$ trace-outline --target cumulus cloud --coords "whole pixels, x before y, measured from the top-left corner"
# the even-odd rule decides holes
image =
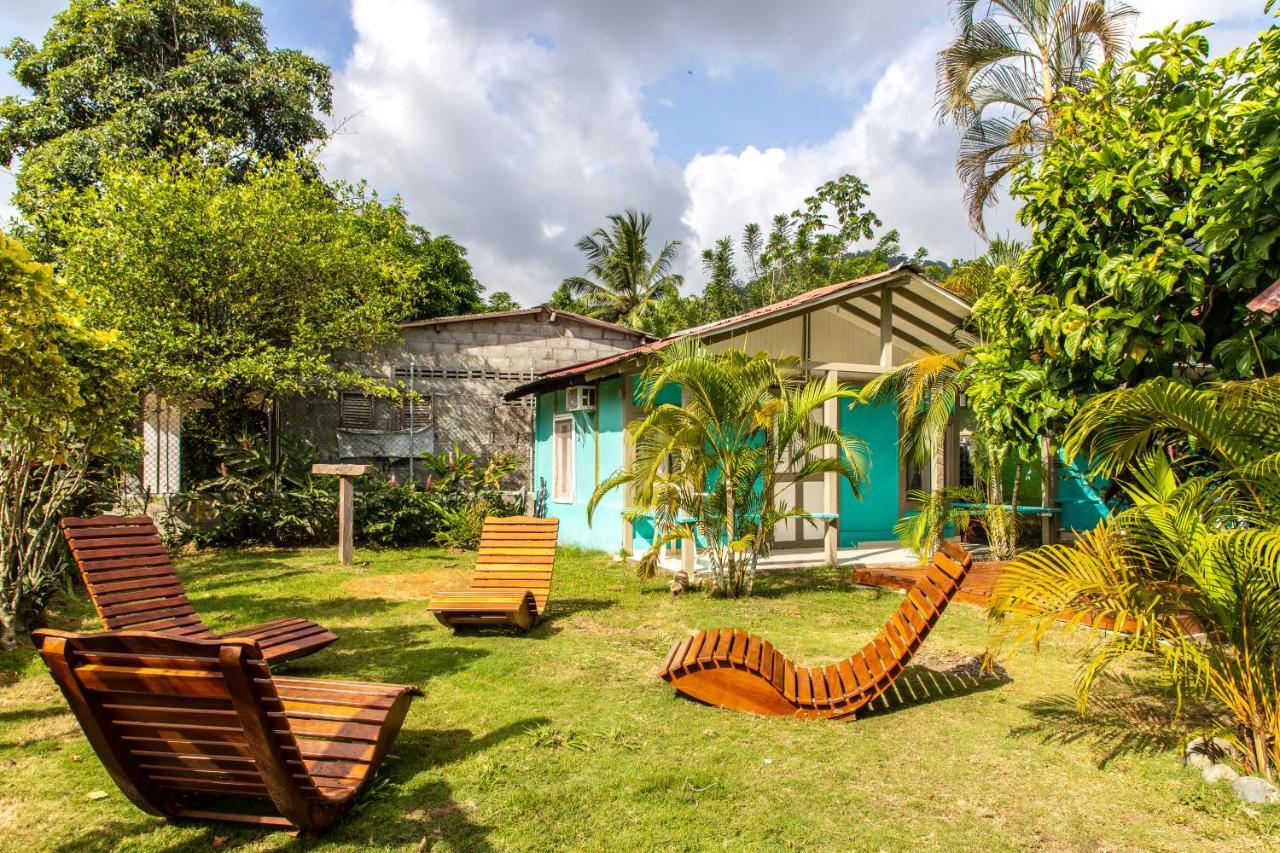
[[[714,203],[707,191],[733,197],[738,212],[764,205],[769,213],[791,209],[812,188],[833,175],[824,156],[783,158],[812,161],[802,169],[788,167],[780,181],[722,190],[698,163],[675,163],[655,156],[658,138],[643,114],[643,85],[687,64],[718,74],[753,65],[835,90],[871,83],[918,27],[917,13],[902,14],[877,3],[813,6],[810,13],[769,2],[659,3],[631,6],[577,1],[548,5],[492,2],[445,6],[428,0],[354,0],[352,12],[357,39],[353,55],[336,79],[336,115],[349,118],[325,155],[334,174],[366,177],[377,187],[402,194],[413,216],[436,232],[449,233],[466,245],[480,277],[492,289],[510,290],[526,302],[545,299],[562,278],[581,270],[574,240],[626,206],[653,213],[657,240],[682,239],[684,271],[696,280],[696,255],[701,246],[719,236],[720,220],[700,213]],[[723,230],[740,229],[744,218]]]
[[[900,229],[906,250],[925,244],[936,257],[971,256],[982,248],[967,226],[954,169],[956,133],[933,120],[933,56],[950,35],[946,0],[896,4],[867,0],[834,4],[808,0],[654,0],[640,5],[568,0],[550,4],[510,0],[350,0],[355,47],[335,73],[335,116],[342,128],[324,154],[332,176],[367,180],[382,192],[402,194],[414,220],[467,246],[478,274],[491,290],[509,290],[527,304],[546,299],[561,279],[582,269],[574,241],[616,211],[633,206],[654,214],[654,240],[682,239],[682,271],[699,287],[698,253],[723,235],[739,236],[743,225],[795,208],[815,186],[851,170],[869,182],[872,206],[889,227]],[[686,68],[718,78],[764,70],[792,86],[821,88],[853,104],[828,136],[778,148],[747,138],[740,147],[709,150],[680,163],[663,158],[659,129],[646,119],[645,87]],[[1220,21],[1212,36],[1217,51],[1246,42],[1260,28],[1262,0],[1129,0],[1140,9],[1139,33],[1192,17]],[[26,0],[4,23],[14,31],[38,39],[61,0]],[[1012,206],[1005,202],[989,216],[993,232],[1013,228]],[[679,114],[669,99],[656,99],[656,124]],[[8,199],[12,178],[0,171],[0,206]]]
[[[738,153],[725,150],[692,158],[683,172],[692,198],[684,220],[694,234],[693,247],[697,252],[727,233],[737,237],[746,221],[766,223],[773,214],[794,209],[813,187],[848,171],[860,175],[870,186],[869,205],[889,228],[898,228],[907,252],[926,245],[934,258],[968,257],[981,250],[980,242],[967,227],[960,186],[953,171],[957,132],[934,121],[933,58],[946,39],[945,31],[938,27],[918,37],[915,46],[892,61],[872,90],[869,100],[847,127],[818,145],[761,151],[751,146]],[[993,212],[987,224],[993,234],[1013,229],[1012,214],[1007,205]]]

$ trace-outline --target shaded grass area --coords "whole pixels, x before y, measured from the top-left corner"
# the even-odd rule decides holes
[[[422,686],[393,755],[353,816],[316,842],[225,825],[170,825],[137,810],[113,787],[41,665],[30,651],[0,653],[0,846],[7,850],[262,850],[306,846],[330,850],[691,849],[1268,849],[1280,838],[1280,807],[1246,809],[1177,764],[1176,749],[1185,732],[1168,729],[1140,670],[1110,684],[1095,716],[1082,721],[1070,708],[1072,644],[1051,638],[1040,657],[1004,661],[1010,681],[979,681],[951,664],[984,650],[987,629],[981,609],[953,604],[890,700],[854,723],[753,717],[684,701],[654,675],[671,644],[696,628],[736,626],[761,634],[803,665],[830,662],[862,646],[901,601],[896,592],[857,587],[848,572],[830,569],[762,578],[752,600],[719,602],[694,593],[673,601],[662,583],[642,583],[606,556],[562,549],[548,619],[528,637],[500,631],[453,634],[426,615],[423,604],[432,591],[465,579],[472,559],[431,549],[359,552],[357,566],[339,566],[329,548],[292,551],[225,551],[182,559],[178,566],[196,607],[219,631],[292,614],[316,619],[339,633],[340,642],[311,657],[277,669],[294,675],[396,681]],[[87,603],[74,595],[60,601],[51,616],[59,627],[89,630],[97,624]]]

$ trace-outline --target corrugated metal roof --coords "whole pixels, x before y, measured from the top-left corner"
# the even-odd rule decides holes
[[[1280,308],[1280,278],[1248,303],[1248,308],[1253,311],[1269,313],[1273,313]]]
[[[557,385],[557,381],[591,372],[658,351],[677,341],[692,337],[700,337],[717,332],[729,330],[765,317],[864,286],[894,278],[904,271],[922,275],[921,270],[913,264],[904,263],[882,272],[813,289],[781,301],[734,316],[687,329],[667,337],[607,356],[546,372],[536,380],[513,389],[504,396],[508,399],[514,399],[539,390],[544,386]]]

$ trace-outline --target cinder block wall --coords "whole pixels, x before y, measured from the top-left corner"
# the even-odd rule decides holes
[[[414,324],[403,329],[403,342],[382,347],[375,355],[350,359],[349,366],[366,375],[396,383],[396,368],[416,368],[415,390],[431,397],[434,425],[433,443],[437,453],[455,447],[486,456],[494,452],[515,453],[528,460],[532,446],[532,406],[505,404],[501,395],[541,373],[634,347],[643,340],[639,335],[595,326],[567,316],[545,312],[435,324]],[[282,431],[316,447],[318,461],[337,461],[338,397],[296,397],[281,403]],[[392,430],[397,428],[395,401],[380,401],[374,405],[375,428]],[[529,475],[527,463],[507,486],[514,489],[527,487]],[[402,460],[390,468],[398,477],[407,476],[408,464]],[[449,370],[449,377],[431,374]]]

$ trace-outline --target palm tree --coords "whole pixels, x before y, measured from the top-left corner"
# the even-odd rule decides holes
[[[1163,378],[1100,395],[1084,406],[1068,427],[1063,446],[1069,455],[1084,453],[1105,474],[1120,478],[1131,504],[1071,545],[1052,545],[1030,553],[1011,564],[994,586],[990,612],[1001,623],[992,640],[996,648],[1037,642],[1063,617],[1070,627],[1080,628],[1079,613],[1111,614],[1127,633],[1102,636],[1095,631],[1077,678],[1077,703],[1083,712],[1096,677],[1117,660],[1136,652],[1154,660],[1180,695],[1206,699],[1217,707],[1221,734],[1236,746],[1236,758],[1249,770],[1273,778],[1280,757],[1280,455],[1280,378],[1194,387]]]
[[[776,496],[782,477],[799,480],[831,472],[844,478],[858,497],[866,478],[866,447],[860,440],[822,423],[816,415],[830,399],[856,399],[856,392],[824,380],[806,379],[795,358],[774,360],[763,352],[751,357],[740,351],[713,353],[696,341],[683,341],[659,351],[643,375],[641,406],[654,406],[662,389],[677,385],[686,393],[682,405],[662,404],[626,427],[634,440],[634,458],[630,467],[620,469],[597,487],[588,505],[589,520],[600,500],[614,488],[630,482],[635,506],[632,518],[645,514],[653,518],[656,536],[637,566],[641,576],[652,577],[662,547],[698,535],[709,555],[712,594],[731,596],[750,594],[758,559],[770,552],[774,526],[790,519],[811,519],[810,512],[777,502]]]
[[[625,213],[609,215],[609,228],[600,228],[580,239],[575,246],[587,256],[587,276],[576,276],[565,279],[564,284],[574,296],[582,300],[588,313],[599,318],[637,328],[662,299],[677,293],[684,277],[670,272],[676,258],[679,241],[668,241],[654,259],[647,246],[647,233],[652,221],[652,215],[629,209]]]
[[[1086,89],[1091,83],[1085,72],[1108,60],[1121,56],[1127,48],[1129,20],[1137,13],[1125,3],[1102,0],[953,0],[953,16],[958,31],[953,41],[939,53],[936,62],[938,118],[954,123],[962,132],[956,171],[965,187],[965,199],[971,224],[978,233],[984,235],[983,210],[995,201],[996,187],[1005,176],[1037,153],[1052,132],[1053,105],[1065,88]]]

